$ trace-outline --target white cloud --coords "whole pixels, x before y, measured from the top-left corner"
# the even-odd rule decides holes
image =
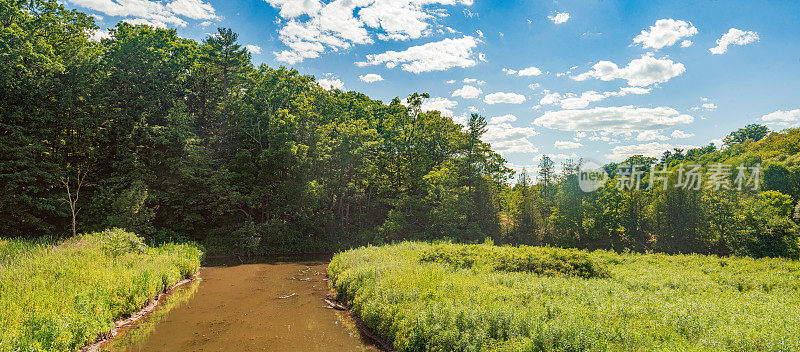
[[[469,111],[473,113],[478,113],[479,110],[474,106],[470,106],[466,109]]]
[[[384,80],[382,76],[378,74],[374,74],[370,73],[371,74],[361,75],[360,74],[359,78],[362,82],[371,83],[382,81]]]
[[[680,148],[687,149],[696,148],[696,146],[687,145],[681,146],[674,146],[670,144],[654,142],[651,143],[634,145],[618,146],[611,149],[609,154],[605,155],[608,159],[616,161],[622,161],[634,155],[640,155],[657,158],[661,157],[665,151],[675,148]]]
[[[141,0],[67,0],[70,4],[102,13],[109,16],[124,17],[123,21],[133,24],[146,24],[161,28],[174,27],[186,27],[187,21],[183,18],[196,19],[218,19],[212,5],[200,0],[175,0],[166,4],[159,1]]]
[[[781,111],[781,110],[762,116],[761,120],[767,122],[765,123],[781,126],[787,126],[794,125],[800,123],[800,109],[794,109],[796,110],[785,111]]]
[[[537,153],[538,149],[528,138],[538,134],[533,127],[516,127],[506,123],[500,123],[498,124],[491,124],[487,126],[487,131],[483,138],[484,141],[492,145],[492,149],[502,154],[509,153]]]
[[[505,68],[502,69],[503,72],[509,74],[509,75],[528,76],[538,76],[542,74],[542,72],[539,68],[531,66],[531,67],[526,68],[521,70],[516,70]]]
[[[601,101],[609,97],[620,97],[632,94],[640,95],[649,93],[652,88],[632,87],[624,87],[616,92],[607,92],[599,93],[595,91],[590,91],[584,92],[579,95],[572,93],[563,94],[557,93],[548,93],[540,99],[539,104],[543,105],[560,104],[563,109],[581,109],[586,107],[591,103]]]
[[[596,78],[605,81],[609,81],[617,79],[622,79],[627,80],[628,84],[632,86],[648,86],[657,83],[662,83],[680,75],[686,70],[684,65],[665,58],[659,59],[644,54],[640,59],[634,59],[623,68],[619,68],[615,63],[608,61],[601,61],[592,66],[592,70],[571,78],[575,80],[582,81],[591,78]]]
[[[651,141],[658,140],[665,141],[670,139],[670,137],[662,135],[657,131],[655,130],[650,130],[646,131],[642,131],[637,137],[637,141]]]
[[[683,38],[689,37],[698,33],[698,30],[690,23],[681,20],[667,19],[660,19],[655,22],[655,25],[650,26],[649,30],[643,30],[638,36],[633,39],[633,43],[640,45],[645,49],[652,48],[657,50],[667,46],[672,46]]]
[[[704,103],[700,106],[693,107],[691,110],[695,111],[700,110],[710,111],[714,111],[718,108],[716,104],[712,103],[708,102],[710,103]]]
[[[421,109],[424,111],[438,111],[444,116],[454,117],[452,109],[458,105],[457,101],[453,101],[446,98],[440,97],[434,97],[429,99],[424,100]]]
[[[332,78],[330,79],[321,79],[317,80],[317,83],[323,88],[327,90],[331,90],[335,89],[344,90],[344,86],[343,82],[339,79]]]
[[[446,39],[417,46],[413,46],[401,52],[389,51],[379,54],[373,54],[367,55],[367,60],[363,62],[357,62],[357,66],[362,66],[385,64],[387,68],[393,68],[400,64],[403,70],[414,73],[434,71],[443,71],[455,67],[469,67],[474,66],[478,63],[473,56],[473,50],[479,42],[476,38],[469,36],[458,39]]]
[[[759,40],[759,36],[758,33],[751,31],[744,31],[734,28],[730,28],[728,32],[724,34],[721,38],[716,41],[717,46],[709,49],[712,54],[722,54],[726,53],[730,45],[745,45]]]
[[[89,35],[89,39],[92,41],[98,42],[102,40],[102,39],[106,39],[111,37],[110,32],[107,30],[97,29],[99,30],[92,30]]]
[[[463,83],[469,84],[473,84],[482,85],[486,83],[485,81],[472,78],[464,78],[463,81]]]
[[[279,8],[283,26],[279,30],[279,38],[289,48],[275,53],[277,60],[289,63],[296,63],[308,58],[317,58],[322,53],[330,50],[336,51],[350,48],[352,45],[374,43],[374,36],[379,40],[404,40],[417,39],[432,34],[431,24],[438,18],[448,15],[441,6],[471,5],[473,0],[335,0],[324,3],[318,0],[265,0],[274,7]]]
[[[514,122],[518,119],[516,116],[511,114],[507,114],[505,115],[492,117],[489,121],[488,123],[491,124],[501,124],[505,123]]]
[[[322,3],[318,0],[264,0],[273,6],[280,9],[280,16],[287,19],[297,17],[303,15],[315,15],[322,9]]]
[[[453,92],[451,96],[457,97],[455,96],[461,97],[465,99],[476,99],[482,94],[482,90],[476,87],[468,85],[464,85],[463,87]]]
[[[252,54],[261,54],[262,52],[262,48],[256,45],[246,45],[245,48]]]
[[[203,2],[202,0],[175,0],[166,6],[175,14],[184,16],[196,20],[206,20],[217,19],[214,8],[211,4]]]
[[[671,133],[671,137],[677,139],[681,139],[694,137],[695,135],[696,134],[686,132],[681,130],[676,130]]]
[[[519,104],[523,103],[526,99],[524,95],[514,93],[500,92],[492,93],[485,96],[484,101],[485,103],[490,104],[508,103],[509,104]]]
[[[540,87],[540,84],[538,83],[533,83],[527,86],[532,90],[535,90]]]
[[[560,24],[564,23],[568,21],[570,17],[570,13],[558,13],[555,15],[549,15],[548,17],[552,22],[556,24]]]
[[[688,47],[692,46],[694,43],[693,41],[689,40],[685,40],[681,42],[681,47],[685,48]]]
[[[583,144],[577,142],[569,141],[556,141],[553,146],[557,149],[562,149],[560,150],[567,149],[575,149],[579,148],[583,146]]]
[[[535,120],[533,124],[552,129],[566,131],[602,131],[614,133],[621,133],[634,131],[657,130],[690,123],[695,120],[692,116],[681,114],[676,110],[668,107],[642,108],[631,106],[622,106],[618,107],[601,107],[583,110],[564,110],[547,112]]]

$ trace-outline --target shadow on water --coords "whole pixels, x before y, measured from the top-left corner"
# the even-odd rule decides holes
[[[181,287],[170,293],[154,312],[121,331],[117,336],[100,347],[101,351],[128,352],[151,351],[324,351],[338,352],[347,351],[380,351],[355,326],[347,313],[329,309],[323,300],[329,292],[326,273],[331,255],[306,255],[265,258],[228,257],[207,259],[200,271],[201,279]]]

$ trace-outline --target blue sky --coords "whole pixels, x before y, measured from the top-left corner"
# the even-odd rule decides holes
[[[748,123],[765,123],[776,130],[800,124],[800,1],[494,1],[472,0],[163,0],[63,0],[66,5],[94,15],[103,29],[121,20],[177,28],[181,36],[200,40],[217,27],[230,27],[240,35],[240,43],[251,46],[255,63],[290,66],[317,77],[324,86],[359,91],[386,102],[418,91],[432,94],[427,108],[442,110],[459,121],[475,110],[491,122],[486,138],[516,168],[535,165],[543,153],[561,160],[581,157],[610,162],[632,154],[658,155],[667,148],[705,145]]]

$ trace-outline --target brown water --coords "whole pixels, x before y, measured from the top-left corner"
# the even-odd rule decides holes
[[[380,351],[359,333],[346,313],[329,309],[323,300],[329,291],[325,276],[327,264],[323,261],[296,261],[205,267],[200,270],[201,280],[180,287],[168,295],[156,311],[126,329],[101,347],[103,351],[284,351],[329,351],[333,352],[366,351]]]

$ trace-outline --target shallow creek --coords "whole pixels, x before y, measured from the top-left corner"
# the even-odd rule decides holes
[[[133,324],[121,330],[118,335],[100,346],[100,351],[287,351],[327,351],[336,352],[359,351],[381,351],[360,333],[346,312],[329,309],[323,300],[329,292],[326,274],[327,260],[293,260],[245,264],[240,262],[205,266],[200,269],[199,279],[179,287],[163,298],[156,310]]]

